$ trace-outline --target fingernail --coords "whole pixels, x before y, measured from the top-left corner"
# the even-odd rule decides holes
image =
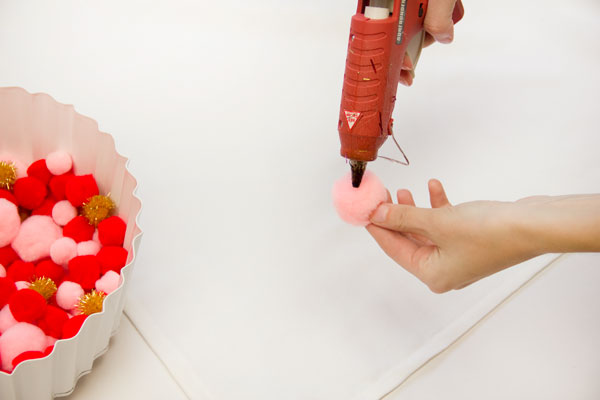
[[[386,221],[387,216],[389,212],[389,206],[385,205],[386,204],[381,204],[375,211],[371,217],[371,222],[376,223],[382,223]]]
[[[410,86],[405,77],[401,75],[399,79],[399,83],[405,86]]]
[[[441,42],[439,43],[447,44],[451,43],[453,39],[453,35],[451,34],[441,34],[436,37],[436,41]]]

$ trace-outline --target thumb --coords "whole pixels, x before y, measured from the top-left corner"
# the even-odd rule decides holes
[[[452,42],[454,34],[454,24],[452,17],[456,2],[456,0],[429,0],[428,8],[424,23],[425,31],[432,35],[437,42],[444,43],[448,43]]]
[[[396,231],[415,233],[425,235],[427,230],[430,210],[407,205],[397,204],[396,205],[383,203],[375,211],[369,220],[375,225]]]

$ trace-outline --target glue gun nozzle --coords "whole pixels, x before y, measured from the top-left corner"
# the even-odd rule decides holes
[[[360,186],[364,173],[366,169],[366,162],[362,161],[350,160],[351,171],[352,179],[352,185],[354,188],[358,188]]]

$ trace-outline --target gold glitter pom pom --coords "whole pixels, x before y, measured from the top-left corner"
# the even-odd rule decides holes
[[[82,215],[87,219],[89,223],[95,227],[103,220],[111,215],[111,211],[115,208],[115,204],[109,196],[97,195],[90,198],[87,202],[83,204],[82,211]]]
[[[14,163],[4,161],[0,161],[0,188],[3,188],[9,190],[11,189],[16,180],[16,168]]]
[[[102,311],[103,303],[104,298],[107,297],[105,293],[94,290],[90,291],[92,292],[86,294],[81,297],[77,305],[77,310],[82,314],[89,315],[100,312]]]
[[[34,290],[39,293],[47,300],[53,296],[57,291],[57,287],[53,280],[49,278],[45,277],[41,277],[36,279],[32,281],[29,287],[30,289]]]

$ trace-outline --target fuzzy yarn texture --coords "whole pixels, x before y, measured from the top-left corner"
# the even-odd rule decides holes
[[[6,277],[6,271],[5,267],[1,264],[0,265],[0,278],[5,277]]]
[[[17,206],[10,201],[4,198],[0,198],[0,248],[9,245],[17,235],[21,225],[21,221]]]
[[[77,216],[77,209],[67,200],[62,200],[57,202],[52,209],[52,216],[56,224],[60,226],[64,226]]]
[[[100,273],[101,269],[99,261],[96,256],[90,255],[78,256],[69,261],[68,265],[69,273],[69,279],[79,284],[84,290],[90,290],[94,288],[96,282],[100,277]]]
[[[19,258],[15,251],[14,250],[10,245],[4,247],[0,247],[0,264],[4,265],[5,267],[10,265],[11,264],[16,260]]]
[[[75,336],[79,331],[82,325],[87,317],[88,316],[84,314],[80,314],[73,317],[66,322],[63,327],[62,339],[67,339]]]
[[[17,281],[16,280],[15,285],[18,291],[22,289],[25,289],[29,288],[30,284],[30,282],[28,281]]]
[[[65,237],[69,237],[73,239],[78,243],[84,241],[92,240],[95,228],[89,224],[86,218],[82,216],[76,216],[63,227],[63,234]]]
[[[107,295],[111,293],[119,287],[121,281],[120,274],[114,271],[109,270],[98,280],[97,280],[95,284],[96,290],[101,291],[107,294]]]
[[[110,270],[120,273],[121,269],[126,265],[128,253],[127,250],[119,246],[107,246],[101,248],[99,252],[97,253],[97,257],[101,267],[101,273],[103,274]]]
[[[13,316],[10,310],[10,308],[7,303],[6,305],[1,308],[0,311],[0,334],[2,334],[11,327],[19,323]],[[0,357],[1,359],[1,355],[0,353]]]
[[[52,216],[52,211],[56,203],[53,198],[49,197],[47,197],[42,203],[39,207],[35,208],[32,212],[31,215],[41,215]]]
[[[1,198],[5,199],[18,206],[17,200],[13,194],[9,191],[5,189],[0,189],[0,200]]]
[[[56,293],[56,302],[62,309],[67,310],[71,310],[75,309],[78,303],[79,298],[85,294],[84,290],[78,283],[70,281],[65,281],[60,284]]]
[[[61,309],[54,306],[50,305],[46,307],[46,311],[38,323],[38,327],[39,327],[44,331],[46,335],[56,338],[62,338],[62,329],[64,325],[69,319],[68,313]]]
[[[20,363],[27,360],[41,358],[45,356],[44,352],[40,351],[25,351],[13,359],[12,363],[13,369]]]
[[[45,298],[39,293],[31,289],[22,289],[16,291],[9,300],[9,304],[10,310],[13,316],[17,321],[34,323],[45,314],[47,304]]]
[[[62,236],[61,228],[55,224],[53,219],[48,216],[36,215],[28,218],[22,223],[17,236],[12,242],[12,246],[21,259],[25,261],[35,261],[50,255],[50,247],[56,240]]]
[[[44,352],[47,342],[46,336],[42,330],[36,326],[25,322],[21,322],[11,327],[0,336],[0,352],[2,360],[2,368],[7,371],[13,371],[12,361],[20,354],[27,351],[37,351]]]
[[[375,209],[382,203],[387,202],[387,190],[375,174],[370,171],[366,171],[359,188],[353,188],[351,180],[351,174],[349,173],[335,183],[332,192],[333,202],[337,212],[341,219],[350,224],[358,226],[365,226],[370,223],[369,218]]]
[[[67,173],[62,175],[54,176],[50,179],[49,185],[50,191],[56,200],[62,200],[66,199],[65,192],[66,182],[74,175],[71,173]]]
[[[33,277],[35,270],[35,266],[33,263],[20,260],[15,260],[9,267],[7,271],[7,276],[15,282],[20,281],[30,281]]]
[[[84,202],[85,202],[92,197],[99,194],[99,190],[95,178],[90,174],[87,175],[73,176],[67,180],[65,188],[65,196],[70,201],[73,206],[78,207],[82,206]]]
[[[120,217],[116,216],[112,216],[105,219],[98,224],[98,237],[103,246],[121,246],[123,245],[126,229],[126,223]]]
[[[46,186],[53,175],[51,173],[47,167],[45,159],[41,159],[32,163],[27,170],[27,175],[35,178],[42,182]]]
[[[56,151],[49,154],[46,159],[46,164],[49,171],[54,175],[61,175],[66,173],[70,171],[72,167],[73,163],[70,154],[65,151]]]
[[[50,256],[53,262],[60,265],[67,265],[70,260],[77,256],[77,244],[72,238],[68,237],[61,237],[52,244],[50,248]]]
[[[7,304],[9,300],[12,295],[17,289],[13,280],[9,278],[3,277],[5,278],[0,278],[0,308]]]
[[[25,177],[17,180],[14,185],[13,193],[21,207],[29,210],[33,210],[41,205],[47,194],[46,185],[39,180],[33,177]]]
[[[96,255],[99,251],[101,247],[101,245],[97,242],[93,240],[91,240],[87,241],[81,242],[77,244],[77,255],[81,256],[86,255]]]
[[[55,284],[59,285],[63,278],[65,273],[65,269],[60,265],[56,263],[51,260],[45,259],[47,260],[40,261],[35,267],[35,271],[33,275],[39,278],[46,277],[52,279],[55,283]]]

